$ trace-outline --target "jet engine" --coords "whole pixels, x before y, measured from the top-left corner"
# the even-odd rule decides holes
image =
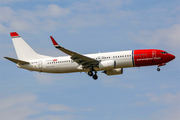
[[[104,70],[108,70],[116,68],[116,61],[112,60],[107,60],[105,61],[101,61],[99,64],[99,69]]]
[[[123,74],[123,68],[118,68],[116,69],[106,70],[102,72],[105,73],[107,75],[114,75]]]

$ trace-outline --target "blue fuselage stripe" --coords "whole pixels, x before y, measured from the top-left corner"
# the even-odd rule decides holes
[[[134,58],[134,50],[132,50],[132,62],[134,67],[135,67]]]

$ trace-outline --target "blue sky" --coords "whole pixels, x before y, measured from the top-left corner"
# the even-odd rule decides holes
[[[179,65],[180,57],[179,51],[180,37],[180,0],[153,0],[149,1],[139,0],[63,0],[33,0],[29,1],[21,0],[0,0],[0,92],[0,119],[5,120],[93,120],[163,120],[180,120],[180,63]],[[99,80],[95,81],[90,77],[84,73],[58,74],[51,74],[32,72],[17,68],[15,64],[3,58],[5,56],[17,58],[9,33],[13,31],[17,31],[35,51],[41,54],[56,56],[61,56],[66,55],[54,48],[50,40],[49,36],[53,36],[57,40],[59,44],[67,48],[82,54],[91,53],[137,49],[154,48],[165,50],[175,55],[177,58],[166,65],[161,67],[161,71],[157,73],[156,66],[138,68],[130,68],[124,69],[124,75],[108,76],[98,71]]]

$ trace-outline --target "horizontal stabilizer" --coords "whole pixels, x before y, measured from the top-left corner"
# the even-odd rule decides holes
[[[3,57],[17,64],[29,64],[29,62],[24,61],[12,58],[7,57]]]

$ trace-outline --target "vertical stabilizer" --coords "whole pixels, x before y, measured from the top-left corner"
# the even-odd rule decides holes
[[[40,59],[49,57],[50,56],[46,56],[38,54],[21,38],[16,32],[11,32],[10,34],[12,38],[13,43],[15,48],[18,59],[23,60],[29,60]]]

